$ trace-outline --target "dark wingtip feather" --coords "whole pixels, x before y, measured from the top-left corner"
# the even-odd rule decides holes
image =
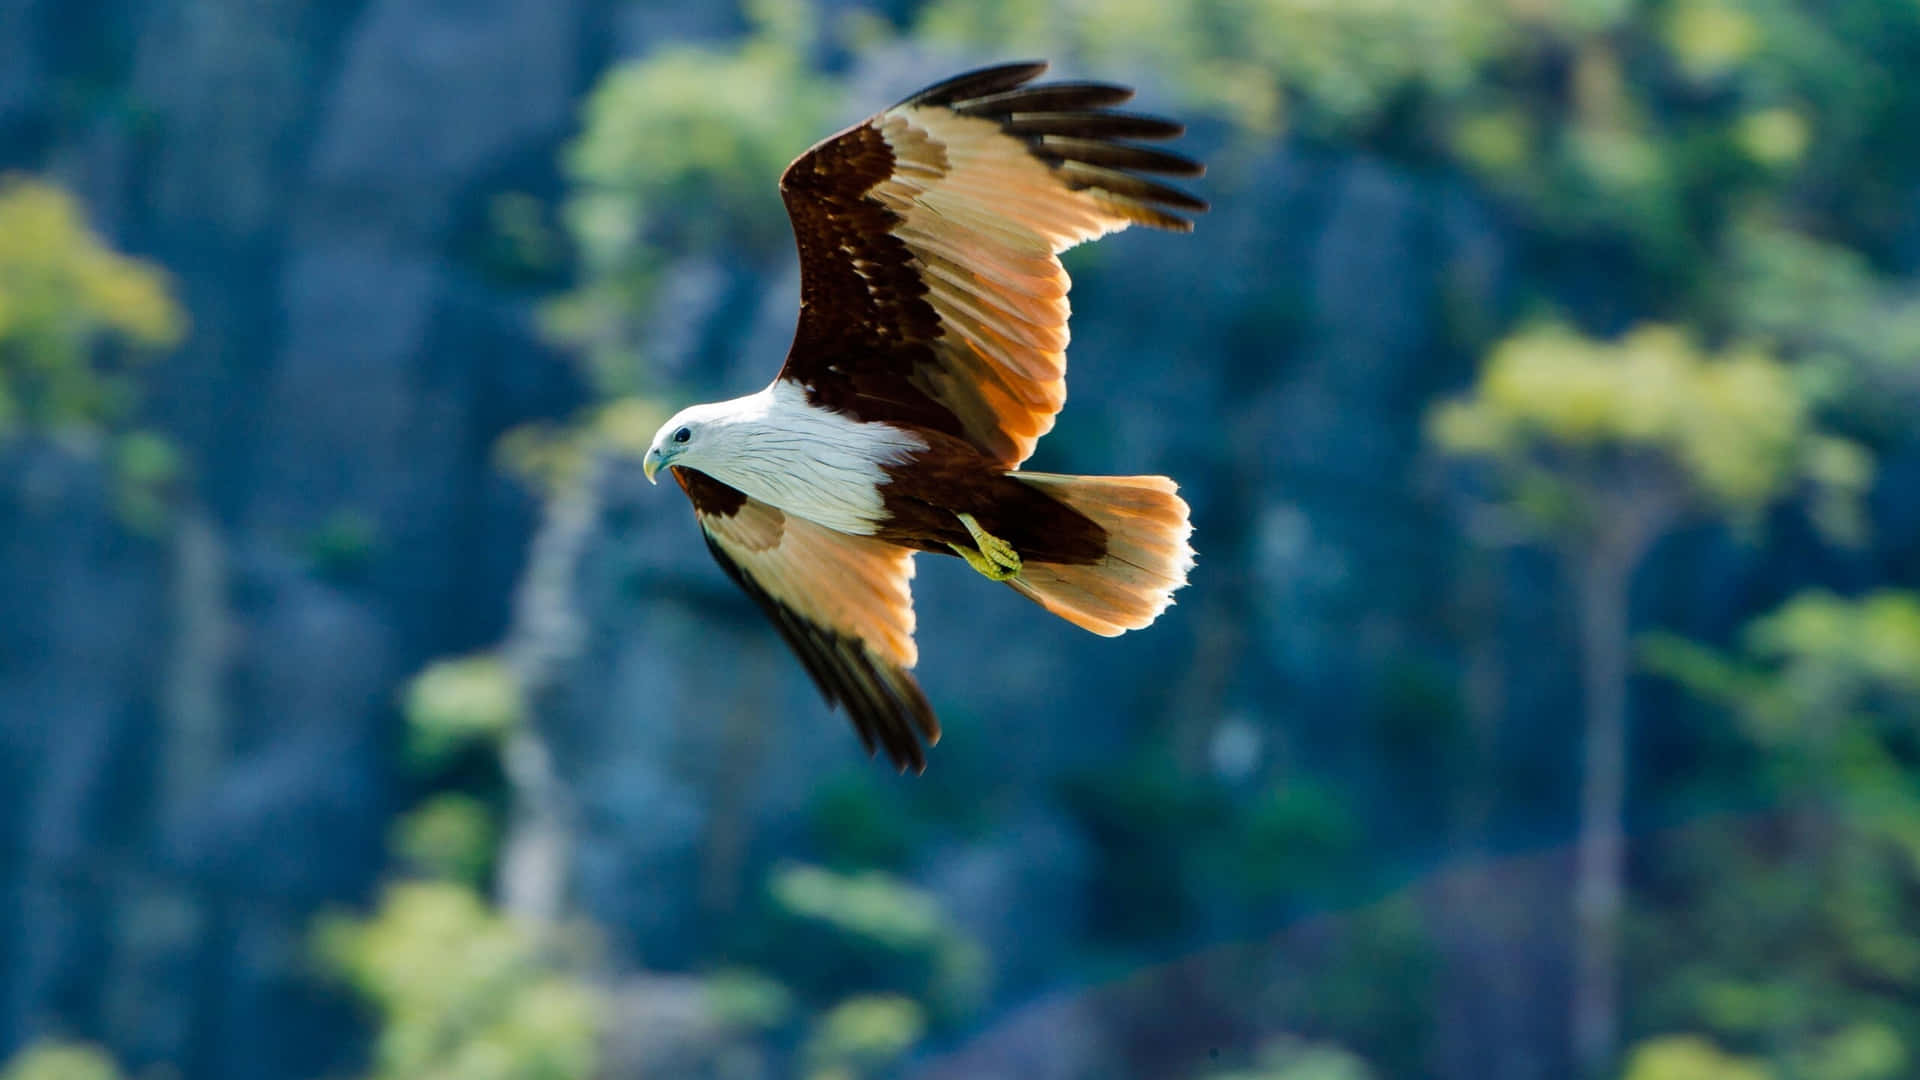
[[[1205,201],[1190,193],[1174,187],[1114,169],[1070,159],[1055,166],[1057,172],[1070,186],[1081,189],[1097,189],[1124,200],[1150,205],[1155,204],[1195,212],[1205,212],[1210,208]]]
[[[1043,158],[1078,161],[1093,166],[1198,178],[1206,173],[1204,165],[1187,157],[1158,150],[1098,139],[1048,134],[1029,140],[1035,144],[1034,152]]]
[[[1049,67],[1048,61],[1036,60],[1009,63],[968,71],[924,88],[902,102],[899,106],[946,106],[956,102],[996,94],[1016,88],[1043,74]]]
[[[1054,135],[1087,139],[1110,139],[1117,138],[1154,140],[1175,138],[1185,133],[1186,125],[1160,117],[1119,111],[1066,112],[1015,112],[1002,122],[1002,128],[1011,134],[1026,136]]]
[[[978,96],[954,99],[950,107],[964,115],[1001,119],[1016,113],[1087,110],[1122,104],[1132,99],[1136,93],[1132,88],[1117,84],[1090,82],[1058,82],[1029,87],[1024,86]]]
[[[1184,133],[1185,126],[1166,119],[1110,109],[1134,98],[1132,87],[1098,82],[1060,82],[1026,85],[1042,68],[1013,65],[969,74],[941,84],[915,97],[915,102],[942,105],[961,115],[993,121],[1007,134],[1019,138],[1068,185],[1077,189],[1098,189],[1110,198],[1115,209],[1135,223],[1181,232],[1192,231],[1193,222],[1170,211],[1206,212],[1209,204],[1188,192],[1145,178],[1139,173],[1191,177],[1204,176],[1205,166],[1187,157],[1131,144],[1126,139],[1168,139]]]
[[[882,749],[903,774],[910,768],[917,774],[924,773],[927,762],[918,733],[930,747],[939,740],[939,726],[930,703],[908,672],[876,659],[860,641],[811,623],[775,599],[723,549],[712,533],[702,529],[707,548],[727,575],[761,608],[791,648],[827,702],[844,708],[870,758]]]

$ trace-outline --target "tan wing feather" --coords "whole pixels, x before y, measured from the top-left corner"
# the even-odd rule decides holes
[[[870,538],[839,533],[750,498],[733,517],[700,516],[701,525],[772,598],[815,625],[861,640],[879,659],[909,669],[918,661],[910,583],[914,569],[910,550]]]
[[[941,737],[937,718],[909,670],[917,660],[910,584],[914,568],[911,551],[878,540],[835,532],[747,497],[697,473],[676,469],[675,474],[694,502],[696,516],[719,563],[768,614],[829,701],[844,706],[869,753],[884,747],[899,769],[925,770],[922,741],[931,746]]]

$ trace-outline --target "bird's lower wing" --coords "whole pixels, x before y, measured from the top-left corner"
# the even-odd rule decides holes
[[[940,728],[930,704],[909,671],[917,659],[910,582],[913,574],[912,551],[871,538],[844,534],[789,515],[698,472],[675,467],[674,475],[690,498],[712,554],[723,569],[767,614],[829,702],[844,706],[869,754],[883,747],[898,768],[925,771],[923,741],[930,746],[939,740]]]

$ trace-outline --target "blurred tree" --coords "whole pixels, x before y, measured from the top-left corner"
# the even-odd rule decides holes
[[[1690,514],[1719,515],[1750,526],[1771,503],[1802,489],[1813,494],[1815,519],[1834,534],[1850,535],[1859,529],[1857,498],[1870,479],[1871,463],[1859,447],[1819,432],[1807,402],[1787,369],[1764,353],[1748,350],[1711,357],[1678,330],[1658,326],[1639,329],[1616,343],[1595,342],[1553,327],[1523,332],[1495,348],[1470,396],[1441,405],[1432,415],[1431,436],[1443,452],[1480,465],[1482,486],[1475,500],[1479,535],[1543,541],[1561,556],[1574,590],[1585,704],[1583,773],[1575,905],[1578,938],[1572,1022],[1577,1060],[1587,1076],[1599,1076],[1611,1063],[1617,1031],[1618,931],[1623,891],[1630,584],[1634,571],[1652,544]]]
[[[1808,592],[1748,626],[1731,656],[1669,635],[1650,635],[1645,650],[1651,666],[1732,715],[1739,733],[1760,756],[1752,773],[1756,799],[1785,806],[1779,842],[1737,843],[1728,825],[1685,838],[1663,859],[1688,901],[1651,914],[1660,948],[1685,950],[1660,1021],[1703,1025],[1764,1050],[1786,1076],[1831,1080],[1886,1080],[1909,1075],[1920,1052],[1920,907],[1920,594],[1887,590],[1852,599]]]

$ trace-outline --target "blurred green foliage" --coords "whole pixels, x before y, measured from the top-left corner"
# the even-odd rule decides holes
[[[493,865],[499,833],[489,807],[478,798],[454,790],[433,796],[403,816],[395,826],[395,853],[419,874],[479,887]]]
[[[1649,664],[1702,695],[1735,708],[1746,734],[1770,748],[1789,747],[1814,734],[1831,735],[1831,729],[1811,727],[1819,716],[1841,716],[1863,723],[1877,714],[1894,729],[1910,721],[1920,722],[1920,595],[1905,591],[1887,590],[1848,600],[1823,591],[1805,593],[1745,628],[1742,653],[1734,658],[1671,636],[1649,635],[1645,646]]]
[[[320,921],[314,936],[321,961],[378,1011],[381,1023],[375,1046],[373,1077],[412,1080],[583,1080],[594,1077],[603,1005],[597,991],[572,973],[562,945],[496,914],[472,889],[450,882],[412,882],[389,885],[376,912],[363,919],[335,915]]]
[[[802,1055],[810,1064],[809,1080],[853,1080],[888,1066],[916,1044],[924,1034],[926,1023],[924,1008],[914,999],[900,995],[857,995],[834,1006],[819,1019]]]
[[[1752,1059],[1726,1054],[1708,1040],[1695,1036],[1681,1035],[1651,1039],[1636,1046],[1629,1054],[1623,1080],[1773,1080],[1775,1074],[1761,1063]]]
[[[1920,397],[1920,292],[1895,285],[1878,276],[1867,258],[1859,251],[1756,219],[1742,223],[1732,234],[1727,262],[1727,309],[1720,320],[1730,332],[1801,359],[1796,374],[1818,406],[1881,433],[1907,420]]]
[[[912,949],[934,943],[942,927],[942,914],[931,899],[889,875],[874,872],[845,876],[822,868],[793,864],[776,870],[769,885],[774,899],[783,909],[801,918],[823,922],[852,935],[866,937],[889,949]]]
[[[408,727],[408,755],[418,768],[427,769],[440,765],[459,751],[474,745],[497,746],[521,721],[526,710],[519,686],[510,671],[496,655],[479,655],[436,662],[415,677],[405,690],[405,711]]]
[[[1920,12],[1904,0],[1881,0],[1817,8],[1774,0],[1498,0],[1494,2],[1386,0],[1336,5],[1313,0],[1202,0],[1184,5],[1128,0],[1099,9],[1011,0],[934,0],[917,24],[923,36],[999,54],[1046,55],[1090,71],[1146,72],[1191,107],[1215,111],[1249,140],[1284,130],[1369,147],[1422,164],[1441,162],[1472,175],[1547,240],[1605,245],[1591,254],[1633,276],[1615,284],[1652,318],[1675,320],[1725,299],[1728,282],[1716,271],[1735,231],[1770,204],[1794,206],[1791,228],[1879,252],[1886,238],[1878,223],[1895,219],[1920,168],[1920,151],[1886,136],[1920,127],[1920,99],[1907,86],[1920,57]]]
[[[1911,1033],[1920,1031],[1920,738],[1920,595],[1884,591],[1849,600],[1818,592],[1801,595],[1747,627],[1731,655],[1666,635],[1651,635],[1642,648],[1650,667],[1721,707],[1750,748],[1752,762],[1737,778],[1707,777],[1705,781],[1749,786],[1755,799],[1783,808],[1769,842],[1753,843],[1753,827],[1732,823],[1702,831],[1660,853],[1667,875],[1661,895],[1685,895],[1688,902],[1649,905],[1642,934],[1667,949],[1684,942],[1676,977],[1664,985],[1652,1011],[1664,1022],[1699,1026],[1751,1047],[1786,1077],[1874,1080],[1909,1075],[1920,1046]]]
[[[180,453],[173,443],[160,434],[147,430],[134,430],[117,437],[113,447],[113,465],[115,509],[121,521],[135,531],[150,535],[158,534],[166,525],[185,467]]]
[[[934,0],[920,23],[928,38],[994,50],[1016,49],[1021,55],[1069,57],[1091,68],[1154,72],[1193,106],[1215,109],[1251,133],[1271,136],[1291,122],[1324,131],[1348,130],[1378,122],[1410,89],[1440,94],[1460,93],[1472,84],[1477,68],[1506,48],[1514,29],[1496,6],[1468,0],[1369,0],[1365,3],[1335,4],[1306,0],[1210,0],[1182,5],[1130,0],[1101,4],[1098,15],[1075,6],[1023,3],[1016,0]]]
[[[1670,327],[1649,326],[1612,343],[1594,342],[1558,327],[1525,331],[1493,350],[1472,396],[1443,404],[1433,413],[1431,431],[1436,443],[1453,454],[1489,462],[1500,472],[1522,522],[1544,527],[1550,534],[1590,532],[1595,525],[1582,516],[1607,510],[1596,491],[1624,474],[1644,485],[1633,470],[1636,454],[1675,472],[1674,482],[1702,505],[1749,518],[1803,481],[1816,491],[1821,522],[1836,536],[1856,536],[1860,527],[1857,501],[1871,480],[1871,461],[1859,446],[1816,430],[1809,404],[1784,364],[1756,350],[1709,357],[1684,334]]]
[[[819,135],[837,95],[808,62],[814,12],[810,4],[762,0],[749,6],[753,31],[729,49],[672,45],[640,61],[617,66],[602,79],[586,102],[584,131],[565,153],[564,167],[574,186],[562,216],[580,261],[581,284],[550,304],[544,320],[553,338],[583,351],[602,394],[633,394],[650,386],[638,345],[661,272],[668,259],[694,252],[728,251],[764,260],[791,251],[785,213],[772,181]]]
[[[163,435],[151,430],[125,430],[137,410],[137,367],[184,338],[187,319],[171,295],[171,282],[159,267],[115,253],[90,227],[79,204],[64,189],[11,173],[0,177],[0,443],[24,433],[50,437],[75,450],[89,450],[104,439],[116,515],[133,532],[153,536],[165,530],[185,468],[179,452]]]
[[[791,994],[778,980],[749,969],[728,968],[710,973],[704,981],[710,1009],[728,1027],[750,1029],[777,1029],[786,1024],[796,1007]]]
[[[59,1042],[41,1042],[29,1045],[0,1067],[0,1080],[120,1080],[122,1074],[113,1059],[103,1051],[89,1045]]]
[[[589,408],[569,423],[534,422],[509,429],[494,447],[498,463],[550,499],[568,491],[585,477],[587,468],[596,455],[606,454],[638,460],[643,457],[655,432],[669,414],[653,397],[633,394],[608,399]]]
[[[1337,1046],[1310,1042],[1292,1037],[1280,1037],[1270,1041],[1260,1048],[1255,1067],[1210,1074],[1205,1080],[1374,1080],[1376,1074],[1363,1059]]]
[[[135,401],[129,366],[179,341],[185,333],[186,318],[170,296],[168,281],[156,267],[115,253],[92,231],[75,201],[60,188],[19,176],[0,176],[0,438],[21,429],[53,433],[98,431],[128,417]]]
[[[824,1004],[849,993],[892,991],[917,999],[935,1019],[951,1019],[980,1005],[984,959],[978,947],[929,894],[890,874],[878,871],[845,874],[807,864],[789,863],[773,867],[768,880],[768,894],[773,906],[762,949],[764,968],[784,980],[807,1000]]]

